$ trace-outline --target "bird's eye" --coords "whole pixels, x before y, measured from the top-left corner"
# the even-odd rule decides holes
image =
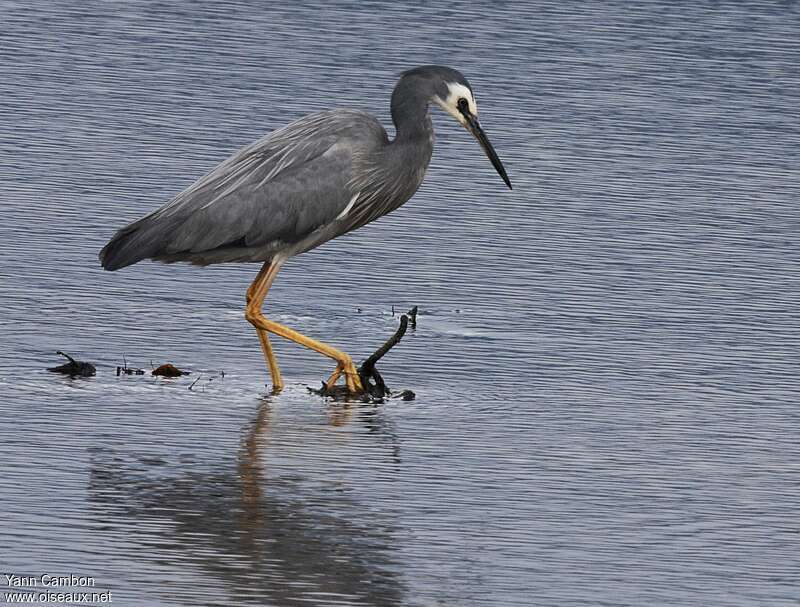
[[[469,110],[469,104],[467,100],[467,99],[462,97],[458,100],[457,104],[457,108],[463,113],[467,113]]]

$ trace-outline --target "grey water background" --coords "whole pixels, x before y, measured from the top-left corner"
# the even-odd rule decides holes
[[[631,605],[796,606],[800,600],[798,315],[800,8],[797,2],[430,3],[423,6],[389,3],[0,3],[0,568],[3,573],[88,575],[120,605]],[[344,407],[306,393],[333,369],[330,361],[274,339],[288,388],[272,397],[256,337],[243,317],[243,296],[257,266],[167,266],[146,262],[113,274],[100,270],[96,253],[117,228],[159,206],[242,145],[310,111],[347,106],[373,111],[389,129],[388,98],[399,71],[432,61],[460,68],[473,83],[483,122],[515,185],[509,193],[469,135],[437,109],[434,159],[420,193],[394,215],[287,263],[266,302],[268,315],[363,358],[395,330],[398,312],[420,305],[419,324],[379,367],[392,388],[415,390],[415,401]],[[98,365],[97,377],[74,380],[48,373],[58,348]],[[169,361],[193,373],[178,380],[114,375],[124,356],[136,368]]]

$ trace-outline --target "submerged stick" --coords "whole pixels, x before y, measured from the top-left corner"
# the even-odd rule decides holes
[[[191,391],[195,385],[199,381],[202,376],[202,374],[200,374],[195,380],[187,389]]]
[[[390,394],[390,390],[375,366],[378,361],[391,349],[400,342],[407,330],[408,326],[408,316],[404,314],[400,316],[400,324],[395,334],[391,337],[359,366],[358,372],[365,391],[370,397],[381,398]]]
[[[57,354],[66,357],[69,361],[70,364],[75,365],[79,365],[79,363],[69,355],[60,350],[55,353]]]
[[[391,337],[377,350],[363,362],[360,368],[361,369],[368,372],[372,370],[377,362],[393,347],[398,344],[406,332],[408,325],[408,317],[404,313],[400,318],[400,324],[395,334]]]

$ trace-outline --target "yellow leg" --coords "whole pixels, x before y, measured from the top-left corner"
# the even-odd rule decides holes
[[[297,343],[311,349],[337,361],[337,368],[330,378],[335,381],[343,371],[348,390],[353,393],[362,393],[363,389],[355,366],[350,356],[337,349],[307,337],[300,333],[264,317],[262,311],[262,305],[270,287],[282,265],[282,260],[265,263],[247,292],[247,303],[245,315],[247,319],[258,331],[264,353],[271,372],[275,389],[280,390],[283,385],[274,355],[265,332],[269,332]]]
[[[279,367],[266,331],[256,326],[255,327],[267,365],[269,369],[273,385],[273,391],[280,392],[284,386]],[[253,300],[260,282],[264,280],[267,273],[270,267],[270,262],[266,262],[262,267],[255,279],[246,292],[246,299],[248,308]],[[264,296],[267,294],[265,290]]]

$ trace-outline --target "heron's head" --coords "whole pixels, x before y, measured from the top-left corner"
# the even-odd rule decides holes
[[[494,167],[509,188],[512,187],[503,165],[478,120],[478,111],[477,106],[472,88],[464,76],[458,71],[448,67],[431,65],[417,68],[403,73],[403,78],[413,78],[419,81],[418,86],[427,86],[431,100],[452,116],[476,138]]]

